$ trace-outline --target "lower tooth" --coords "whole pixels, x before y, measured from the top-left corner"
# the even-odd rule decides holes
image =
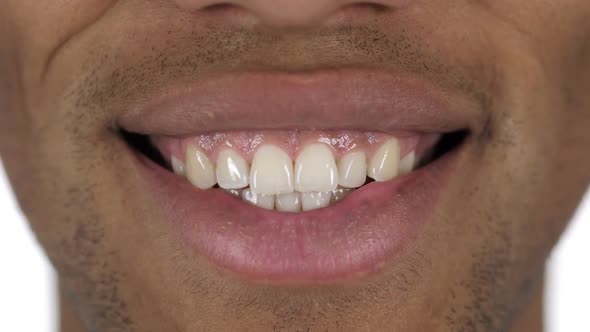
[[[327,207],[330,203],[331,196],[331,192],[310,192],[306,193],[301,193],[302,209],[304,211],[308,211],[322,208]]]
[[[301,194],[297,192],[282,194],[276,195],[275,202],[275,210],[283,212],[300,212],[302,207],[301,198]]]
[[[223,190],[226,192],[234,196],[241,198],[242,194],[242,190],[236,189],[232,189],[228,190]]]
[[[308,211],[323,208],[342,200],[356,189],[342,188],[338,188],[330,192],[317,192],[301,193],[297,192],[275,195],[265,195],[253,193],[250,189],[228,190],[224,190],[226,193],[239,198],[253,205],[270,210],[274,209],[280,212],[290,212],[294,213],[304,211]]]
[[[247,189],[242,191],[242,199],[256,206],[269,210],[274,210],[275,195],[267,195],[257,194],[253,193],[250,189]]]
[[[336,190],[332,191],[331,199],[331,203],[334,203],[340,201],[350,194],[355,189],[341,188],[337,188]]]

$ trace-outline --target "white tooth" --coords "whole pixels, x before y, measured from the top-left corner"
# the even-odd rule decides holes
[[[285,193],[289,193],[294,191],[293,176],[293,164],[288,154],[278,147],[271,145],[263,145],[256,152],[253,159],[250,171],[250,187],[253,193],[271,195]]]
[[[231,190],[226,190],[224,191],[234,196],[241,198],[242,196],[242,190],[236,189],[229,189]]]
[[[337,188],[336,190],[332,191],[331,199],[331,203],[334,203],[339,201],[343,199],[347,196],[354,191],[354,189],[342,188]]]
[[[379,148],[374,154],[370,161],[368,171],[368,176],[379,182],[389,181],[397,176],[399,170],[400,156],[400,146],[397,139],[392,138],[379,147]]]
[[[195,144],[189,144],[186,151],[186,165],[185,169],[188,180],[195,186],[200,189],[207,189],[211,188],[216,184],[215,169],[207,156],[203,152],[199,150]]]
[[[336,189],[338,182],[338,170],[331,150],[326,144],[316,143],[305,147],[300,153],[295,164],[295,190],[301,192],[327,192]]]
[[[228,189],[238,189],[247,187],[249,183],[248,179],[249,173],[249,166],[244,158],[242,158],[234,149],[225,149],[220,151],[217,158],[216,171],[217,182],[221,188]]]
[[[171,158],[171,165],[174,172],[176,174],[180,176],[184,176],[185,174],[185,164],[180,160],[173,156]]]
[[[275,200],[275,209],[282,212],[301,212],[301,198],[300,193],[296,192],[291,193],[276,195]]]
[[[400,175],[408,174],[408,173],[412,172],[415,166],[416,156],[415,151],[412,151],[412,152],[408,154],[402,159],[400,163],[399,170]]]
[[[366,157],[364,152],[353,152],[343,156],[338,162],[339,186],[347,188],[357,188],[362,186],[366,182],[367,170],[367,166]]]
[[[242,199],[248,202],[253,205],[269,210],[273,210],[275,198],[274,195],[267,195],[257,194],[248,189],[242,191]]]
[[[308,192],[304,193],[301,193],[302,207],[302,211],[308,211],[326,207],[330,204],[331,192]]]

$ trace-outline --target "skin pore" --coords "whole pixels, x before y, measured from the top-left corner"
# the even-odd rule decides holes
[[[332,14],[348,4],[344,1],[298,1],[302,5],[279,11],[273,1],[236,1],[236,7],[207,7],[201,1],[139,0],[63,0],[44,3],[4,0],[0,20],[0,154],[21,206],[59,276],[62,313],[62,331],[264,331],[268,330],[455,331],[540,331],[544,263],[590,183],[590,93],[590,2],[583,0],[544,1],[468,0],[381,2],[387,8],[374,11],[358,6]],[[436,205],[431,222],[425,225],[410,247],[393,262],[374,275],[340,284],[288,286],[248,282],[228,273],[221,273],[180,243],[149,192],[119,131],[122,118],[163,86],[240,71],[276,71],[310,73],[340,67],[366,68],[411,73],[469,97],[477,103],[478,119],[463,147],[456,169]]]

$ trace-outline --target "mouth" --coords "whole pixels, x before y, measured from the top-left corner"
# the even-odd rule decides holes
[[[465,143],[480,130],[481,115],[471,100],[440,89],[430,82],[402,73],[387,73],[362,70],[334,70],[314,73],[248,73],[218,77],[169,88],[145,104],[129,108],[118,121],[121,135],[134,157],[138,171],[153,196],[153,202],[177,231],[179,240],[193,253],[216,270],[245,280],[284,283],[321,283],[363,278],[391,265],[418,237],[423,225],[432,220],[437,205],[458,165]]]

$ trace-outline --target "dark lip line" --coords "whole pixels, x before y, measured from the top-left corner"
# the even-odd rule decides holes
[[[462,93],[444,89],[425,79],[410,73],[352,68],[339,68],[297,73],[285,72],[237,72],[165,86],[151,97],[126,107],[115,120],[116,126],[130,132],[152,136],[191,136],[211,132],[250,129],[337,129],[381,131],[385,133],[395,131],[412,131],[428,133],[446,133],[465,129],[476,133],[481,131],[486,118],[479,101]]]

